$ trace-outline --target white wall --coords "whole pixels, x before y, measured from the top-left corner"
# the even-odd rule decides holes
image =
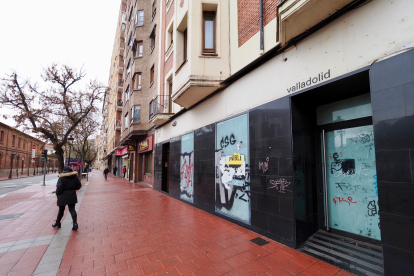
[[[375,0],[363,6],[346,14],[330,24],[299,43],[293,48],[287,52],[274,58],[234,83],[228,88],[189,111],[175,119],[177,125],[173,128],[170,123],[157,130],[156,143],[162,142],[171,138],[242,112],[275,99],[288,95],[288,88],[299,82],[303,82],[312,77],[317,77],[318,73],[330,71],[330,79],[334,78],[370,65],[374,62],[398,51],[404,46],[414,42],[414,0]],[[287,58],[286,62],[281,59]]]

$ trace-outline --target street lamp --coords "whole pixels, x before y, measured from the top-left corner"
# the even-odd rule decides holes
[[[12,179],[12,170],[13,166],[12,165],[13,165],[13,161],[15,153],[11,153],[11,170],[10,169],[9,179]]]
[[[70,156],[71,152],[71,145],[74,140],[75,139],[71,136],[70,135],[68,139],[67,139],[69,143],[69,156],[68,165],[70,168],[70,164],[71,158]]]

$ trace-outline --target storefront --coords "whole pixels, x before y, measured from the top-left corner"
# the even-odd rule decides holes
[[[154,164],[154,189],[294,248],[360,275],[412,275],[414,247],[412,236],[414,232],[414,162],[414,53],[412,36],[408,37],[402,31],[394,32],[390,28],[398,29],[396,14],[405,14],[403,5],[394,6],[389,18],[377,18],[378,13],[392,8],[386,1],[373,1],[322,28],[279,56],[270,59],[231,84],[222,91],[174,118],[175,123],[164,124],[156,133]],[[387,28],[386,36],[380,29]]]
[[[133,165],[131,161],[134,159],[130,156],[134,154],[135,148],[135,147],[131,145],[127,145],[120,149],[116,149],[115,152],[115,156],[117,161],[119,165],[118,168],[117,175],[125,178],[129,180],[131,180],[131,168]],[[125,172],[125,176],[122,172],[122,171],[125,166],[126,171]]]
[[[150,135],[138,144],[138,154],[139,162],[138,175],[139,173],[138,180],[141,182],[147,183],[152,185],[153,177],[153,153],[154,135]]]

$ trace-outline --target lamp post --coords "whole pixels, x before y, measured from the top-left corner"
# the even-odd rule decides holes
[[[71,145],[74,139],[72,136],[69,136],[68,140],[67,138],[69,145],[69,158],[68,165],[70,168],[70,163],[71,159],[70,154],[71,156]]]
[[[12,179],[12,175],[13,161],[15,153],[11,153],[11,167],[9,177],[9,179]]]

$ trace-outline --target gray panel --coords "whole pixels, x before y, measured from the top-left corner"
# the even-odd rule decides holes
[[[411,50],[387,59],[373,64],[371,68],[370,73],[371,92],[375,92],[412,82],[414,81],[414,50]]]

